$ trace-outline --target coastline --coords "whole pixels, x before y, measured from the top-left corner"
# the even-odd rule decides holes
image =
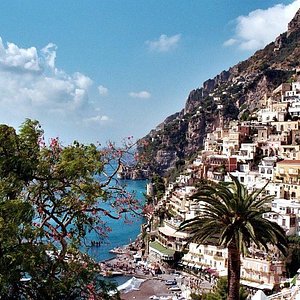
[[[169,290],[165,283],[166,279],[172,279],[174,276],[166,274],[162,274],[158,276],[151,270],[150,265],[146,264],[145,262],[137,261],[133,258],[137,251],[130,251],[128,245],[122,247],[124,253],[120,254],[116,254],[116,257],[105,260],[100,263],[103,275],[114,279],[113,274],[117,274],[123,276],[133,276],[128,280],[116,288],[120,291],[121,299],[125,300],[130,299],[136,299],[140,300],[147,299],[152,295],[163,296],[171,295]]]
[[[142,284],[141,282],[140,288],[137,290],[133,290],[127,293],[121,292],[121,299],[124,300],[129,300],[133,299],[142,300],[148,300],[151,296],[155,295],[158,297],[163,297],[166,299],[171,299],[175,295],[173,294],[169,294],[170,292],[167,287],[162,280],[156,279],[146,279]]]
[[[156,274],[152,264],[146,261],[138,260],[136,254],[139,250],[129,250],[133,245],[129,245],[122,247],[125,253],[121,254],[117,254],[114,258],[101,262],[102,273],[112,277],[110,278],[119,278],[112,275],[131,276],[128,280],[117,287],[120,293],[120,298],[123,300],[135,299],[140,300],[156,299],[165,300],[182,300],[189,299],[189,294],[192,289],[193,291],[193,286],[202,286],[203,291],[211,288],[210,284],[199,280],[199,278],[194,277],[188,273],[182,272],[171,273],[171,270],[163,269],[161,274]],[[176,282],[171,284],[166,284],[168,281]],[[154,298],[148,298],[152,296]]]

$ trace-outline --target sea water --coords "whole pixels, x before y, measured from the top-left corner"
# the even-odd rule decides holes
[[[102,261],[110,259],[116,256],[114,254],[109,252],[111,249],[125,245],[127,245],[135,240],[141,231],[141,225],[146,221],[142,216],[136,215],[135,217],[131,216],[130,221],[132,222],[125,222],[124,218],[120,220],[108,219],[108,224],[112,230],[108,235],[107,239],[98,247],[91,247],[87,249],[87,253],[97,261]],[[145,201],[144,196],[145,191],[146,193],[146,188],[147,180],[122,180],[122,185],[124,184],[128,192],[135,195],[141,202]],[[132,276],[119,276],[111,278],[103,278],[107,280],[114,282],[116,286],[120,286],[125,283],[130,281],[132,278]],[[89,240],[95,240],[96,236],[92,234],[89,236]]]
[[[139,215],[132,216],[128,214],[129,222],[125,222],[124,218],[118,220],[112,219],[107,218],[107,225],[111,228],[111,232],[108,233],[108,237],[103,241],[99,247],[90,247],[86,249],[86,252],[97,261],[103,261],[114,257],[115,255],[109,252],[111,249],[125,245],[127,245],[135,240],[141,231],[141,225],[146,221],[143,217]],[[121,183],[125,185],[128,192],[134,194],[136,198],[140,200],[141,202],[145,201],[144,196],[145,191],[146,193],[146,188],[147,180],[122,180]],[[98,239],[94,233],[91,233],[88,238],[88,243]]]

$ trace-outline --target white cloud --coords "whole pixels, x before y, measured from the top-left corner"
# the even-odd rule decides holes
[[[39,62],[37,51],[35,47],[31,47],[26,49],[19,48],[18,46],[13,43],[7,43],[7,47],[4,46],[1,37],[0,39],[0,64],[2,68],[8,68],[17,70],[30,71],[40,71],[40,67]]]
[[[51,43],[48,44],[48,45],[44,47],[41,51],[41,55],[42,54],[44,58],[44,62],[45,62],[47,66],[54,70],[55,68],[56,53],[57,47],[55,44]]]
[[[102,124],[106,122],[111,121],[111,120],[108,116],[104,115],[99,115],[91,117],[90,117],[83,120],[87,123],[93,123]]]
[[[149,47],[150,50],[160,52],[167,52],[175,48],[178,44],[181,38],[181,36],[182,35],[178,34],[168,37],[167,35],[163,34],[159,37],[159,39],[158,40],[148,41],[146,41],[146,43]]]
[[[104,87],[103,85],[99,85],[98,87],[98,91],[101,96],[107,96],[108,94],[108,88]]]
[[[130,97],[137,98],[147,99],[151,97],[151,94],[147,91],[141,91],[139,92],[130,92],[129,95]]]
[[[0,37],[0,115],[1,123],[7,123],[17,128],[26,118],[30,118],[39,120],[49,135],[60,135],[66,138],[70,141],[77,138],[79,134],[84,135],[82,128],[82,123],[92,126],[92,122],[106,122],[110,120],[106,115],[98,116],[94,117],[95,111],[94,102],[90,101],[89,96],[89,89],[93,85],[93,81],[87,76],[79,72],[73,74],[69,74],[62,70],[57,68],[55,64],[57,48],[55,44],[50,43],[45,47],[39,50],[35,47],[23,48],[13,43],[8,43],[4,45]],[[91,121],[86,123],[89,118]]]
[[[275,39],[278,35],[287,30],[287,26],[289,22],[294,16],[297,11],[300,7],[300,0],[296,0],[287,5],[279,4],[264,10],[260,9],[251,12],[246,16],[240,16],[236,19],[235,36],[224,42],[224,46],[238,45],[239,48],[243,50],[256,50],[263,47]]]
[[[231,38],[230,39],[224,42],[224,46],[231,46],[237,43],[239,41],[235,40],[237,39]]]
[[[92,84],[93,83],[91,79],[88,77],[78,72],[76,72],[73,76],[75,82],[78,87],[82,89],[88,89]]]

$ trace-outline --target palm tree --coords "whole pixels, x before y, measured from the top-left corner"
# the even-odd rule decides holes
[[[249,193],[245,186],[240,183],[234,176],[231,176],[232,182],[228,183],[213,183],[201,187],[192,197],[195,201],[200,201],[201,209],[200,214],[193,218],[185,221],[181,224],[179,229],[190,233],[190,237],[187,242],[187,245],[192,242],[201,244],[216,240],[217,244],[228,248],[228,300],[234,300],[239,299],[241,256],[247,253],[248,248],[252,242],[259,247],[263,247],[268,252],[268,244],[274,244],[286,256],[287,243],[285,233],[283,229],[278,224],[263,218],[263,213],[272,211],[265,205],[271,202],[272,196],[263,196],[265,185],[262,189]]]

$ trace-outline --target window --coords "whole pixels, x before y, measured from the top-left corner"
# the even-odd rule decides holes
[[[290,226],[293,227],[296,225],[296,217],[295,219],[294,217],[290,219]]]

